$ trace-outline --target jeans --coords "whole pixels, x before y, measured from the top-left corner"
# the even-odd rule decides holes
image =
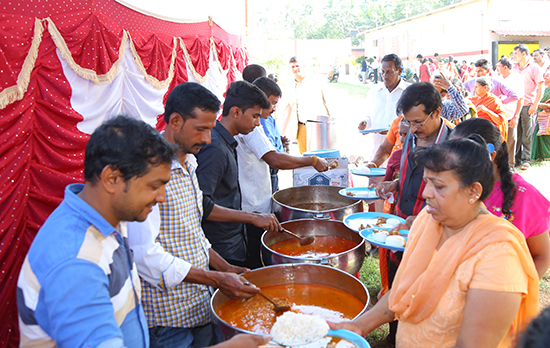
[[[271,168],[270,166],[270,174],[271,180],[272,194],[276,192],[279,188],[278,181],[278,172],[279,170],[275,168]]]
[[[191,328],[165,327],[157,326],[149,329],[150,343],[150,348],[202,348],[217,344],[219,339],[216,334],[212,324],[207,324],[207,325]]]
[[[517,137],[515,159],[516,164],[519,165],[524,162],[531,162],[531,155],[533,135],[534,115],[530,115],[528,111],[530,106],[523,106],[520,113],[517,126]]]

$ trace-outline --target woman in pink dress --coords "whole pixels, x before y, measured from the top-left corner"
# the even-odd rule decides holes
[[[492,158],[495,166],[494,177],[495,182],[493,190],[489,196],[484,202],[487,208],[492,214],[507,219],[523,233],[540,278],[545,274],[550,265],[550,202],[532,185],[527,182],[518,174],[512,174],[509,167],[507,146],[505,142],[501,142],[501,136],[497,127],[491,122],[482,118],[473,118],[459,124],[453,131],[451,138],[463,138],[475,133],[479,134],[489,145]]]

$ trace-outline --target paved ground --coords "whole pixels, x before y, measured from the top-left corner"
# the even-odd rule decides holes
[[[357,95],[357,92],[353,95],[343,92],[342,86],[336,86],[327,82],[324,88],[331,116],[336,117],[339,121],[336,126],[338,135],[337,142],[335,148],[339,149],[341,154],[353,160],[358,156],[367,157],[366,153],[369,153],[369,137],[361,134],[357,130],[358,123],[364,118],[367,99],[368,88],[365,88],[365,93]],[[528,170],[520,173],[525,179],[536,187],[546,198],[550,200],[550,162],[544,162],[533,167]],[[281,171],[279,175],[280,177],[280,188],[292,187],[292,171]],[[348,84],[365,87],[371,87],[373,84],[362,85],[355,76],[348,76],[342,75],[338,84]],[[354,176],[354,186],[362,186],[367,184],[366,179]],[[298,154],[297,145],[291,145],[291,154]]]

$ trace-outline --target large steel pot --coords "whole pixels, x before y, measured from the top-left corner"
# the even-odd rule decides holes
[[[341,290],[353,296],[365,305],[357,317],[364,313],[368,306],[370,299],[369,294],[366,288],[359,280],[343,271],[327,266],[307,264],[288,264],[286,265],[276,265],[257,269],[242,275],[248,280],[255,285],[260,286],[299,283],[317,284],[327,286]],[[220,318],[217,313],[218,309],[230,300],[227,296],[218,290],[216,290],[211,300],[210,306],[212,314],[212,322],[221,328],[224,339],[228,339],[239,333],[255,333],[240,329],[231,325]]]
[[[362,201],[342,196],[338,193],[343,187],[329,186],[302,186],[298,187],[292,187],[275,192],[272,197],[273,202],[272,207],[273,211],[281,221],[285,221],[301,219],[329,219],[342,221],[346,216],[363,211],[363,205]],[[332,205],[331,209],[324,209],[323,205]],[[301,208],[306,205],[314,205],[309,209]]]
[[[350,229],[341,221],[331,220],[304,219],[284,222],[281,226],[301,236],[307,236],[311,235],[320,236],[331,236],[343,238],[359,243],[357,246],[345,252],[326,257],[314,258],[308,258],[296,256],[291,256],[279,253],[270,248],[274,244],[281,241],[294,238],[286,233],[274,232],[264,232],[262,239],[262,245],[261,249],[263,263],[267,265],[294,263],[306,263],[328,265],[342,270],[353,275],[359,272],[364,260],[365,254],[365,241],[358,233]]]

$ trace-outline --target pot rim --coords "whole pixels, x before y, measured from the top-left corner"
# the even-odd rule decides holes
[[[293,256],[285,254],[280,253],[275,251],[265,244],[264,238],[269,232],[265,230],[262,235],[261,240],[262,246],[269,250],[272,253],[276,255],[299,261],[305,260],[312,261],[321,261],[328,260],[333,258],[337,258],[345,254],[352,252],[361,247],[365,244],[365,240],[363,237],[361,242],[356,246],[346,251],[337,254],[333,254],[329,256],[323,257],[309,257]],[[287,222],[304,221],[302,220],[311,221],[316,219],[297,219],[283,222],[282,224]],[[318,221],[331,221],[342,222],[337,220],[315,220]],[[350,229],[352,232],[356,233],[356,232]]]
[[[318,264],[286,264],[280,265],[272,265],[263,267],[258,269],[258,270],[270,268],[289,267],[297,267],[301,266],[312,267],[322,267],[340,272],[346,276],[352,278],[360,284],[365,293],[367,297],[367,303],[365,303],[363,310],[359,313],[353,318],[350,320],[354,320],[362,315],[367,311],[371,301],[370,294],[367,288],[363,282],[359,279],[340,269],[329,266]],[[221,293],[220,289],[216,289],[212,295],[209,302],[210,306],[210,310],[215,320],[216,320],[224,324],[241,333],[245,333],[260,336],[266,336],[266,335],[238,328],[238,327],[231,325],[218,316],[217,312],[214,309],[214,305],[213,303],[214,299],[218,293]],[[247,275],[246,273],[242,273],[241,276]],[[254,272],[255,270],[250,271]]]
[[[344,210],[359,204],[362,204],[362,200],[349,199],[354,202],[336,209],[320,210],[310,210],[298,208],[281,202],[274,197],[279,192],[286,191],[284,190],[289,190],[296,187],[290,187],[280,190],[276,191],[271,197],[272,201],[281,206],[291,210],[302,212],[315,214],[319,214],[328,213],[336,211]],[[296,186],[299,187],[312,187],[323,186],[321,185],[308,185],[304,186]],[[343,189],[348,187],[334,186],[328,186],[330,187],[334,187],[339,189]],[[348,197],[343,197],[346,198]]]

